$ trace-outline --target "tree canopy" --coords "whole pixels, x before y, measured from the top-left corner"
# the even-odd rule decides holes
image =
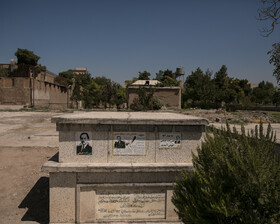
[[[223,106],[236,105],[244,106],[246,108],[254,103],[270,105],[275,104],[279,105],[279,96],[278,92],[271,82],[261,82],[258,87],[252,89],[248,80],[229,77],[227,70],[227,68],[224,64],[215,74],[212,79],[212,73],[208,69],[205,73],[199,68],[188,76],[187,77],[184,84],[184,89],[182,97],[183,100],[182,105],[185,107],[198,107],[206,109],[209,108],[218,108]]]
[[[126,93],[125,89],[118,84],[103,76],[101,77],[99,76],[94,78],[89,74],[74,74],[73,80],[74,80],[73,86],[73,90],[71,98],[74,102],[82,101],[85,108],[89,108],[100,107],[102,104],[104,108],[109,106],[116,105],[118,109],[122,104],[126,102]],[[72,72],[68,73],[63,73],[68,75]]]
[[[273,71],[273,74],[276,78],[278,84],[280,84],[280,42],[278,43],[273,44],[273,49],[267,53],[270,54],[270,59],[269,61],[271,65],[272,63],[274,67],[275,67]]]
[[[148,78],[152,75],[148,72],[146,71],[142,72],[139,72],[138,80],[150,80],[150,78]]]
[[[22,49],[18,48],[18,49],[15,53],[16,58],[17,56],[17,63],[19,64],[23,64],[35,66],[38,64],[38,60],[41,58],[32,52],[34,51],[30,51],[26,49]]]

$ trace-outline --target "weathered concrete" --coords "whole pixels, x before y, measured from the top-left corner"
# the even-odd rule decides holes
[[[111,124],[139,125],[137,124],[146,125],[208,125],[208,121],[205,119],[187,115],[175,113],[171,113],[145,112],[146,113],[140,112],[86,112],[88,113],[68,114],[61,116],[57,116],[52,118],[52,122],[56,123],[65,124],[108,124],[113,125]]]
[[[202,134],[204,126],[208,124],[208,120],[190,116],[172,113],[109,112],[91,112],[87,113],[68,114],[52,118],[52,122],[56,122],[59,133],[59,160],[57,156],[44,164],[42,170],[51,174],[50,178],[56,179],[51,182],[50,207],[51,223],[135,223],[139,222],[146,223],[180,223],[171,200],[173,192],[172,186],[182,170],[191,171],[193,167],[191,161],[191,155],[201,143]],[[86,139],[87,146],[91,149],[80,154],[82,139]],[[72,196],[75,189],[76,195]],[[62,212],[58,212],[62,206]],[[69,176],[71,182],[67,181]],[[69,217],[64,217],[68,213]]]

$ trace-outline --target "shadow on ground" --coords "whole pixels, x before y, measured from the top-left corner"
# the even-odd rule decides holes
[[[47,177],[41,177],[36,183],[30,191],[23,200],[18,207],[19,208],[28,208],[27,212],[25,214],[22,218],[21,221],[35,221],[42,224],[49,223],[49,178]]]

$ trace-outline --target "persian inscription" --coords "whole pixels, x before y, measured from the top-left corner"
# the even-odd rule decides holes
[[[152,191],[123,190],[106,190],[102,191],[96,191],[96,218],[100,220],[119,219],[160,219],[165,218],[165,191],[163,190]]]
[[[181,133],[160,133],[160,141],[159,148],[162,149],[177,149],[181,148]]]
[[[141,132],[115,132],[113,135],[113,155],[145,155],[146,151],[146,134]]]

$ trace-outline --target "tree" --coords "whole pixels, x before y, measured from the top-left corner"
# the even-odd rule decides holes
[[[161,83],[160,82],[157,86],[163,87],[166,86],[179,86],[180,84],[180,82],[176,80],[177,77],[175,73],[174,74],[172,70],[170,70],[168,69],[163,71],[161,70],[160,69],[158,73],[156,73],[156,79],[160,81]]]
[[[263,81],[259,83],[258,87],[254,88],[252,92],[252,101],[256,103],[263,104],[272,104],[273,102],[273,97],[275,93],[276,90],[272,83],[268,82],[265,82]]]
[[[138,80],[150,80],[150,78],[148,78],[152,75],[148,72],[146,71],[142,72],[139,72]]]
[[[279,88],[276,92],[275,90],[275,93],[273,97],[273,104],[276,104],[274,105],[279,106],[280,104],[280,90]]]
[[[185,89],[184,96],[184,102],[191,101],[192,105],[193,106],[197,106],[198,103],[201,108],[210,108],[212,103],[214,102],[215,87],[214,83],[211,78],[212,73],[208,70],[204,75],[203,71],[199,68],[197,68],[197,70],[187,77],[185,82],[184,85]]]
[[[85,86],[84,91],[83,99],[83,103],[85,108],[89,108],[98,107],[100,102],[99,94],[100,90],[100,86],[97,84],[93,78],[91,78],[87,86]]]
[[[258,9],[258,17],[257,19],[261,21],[267,21],[272,24],[270,24],[270,28],[268,28],[266,27],[261,30],[261,32],[263,36],[268,37],[274,30],[276,25],[278,24],[280,16],[280,0],[261,0],[263,7]]]
[[[74,80],[74,86],[71,98],[71,100],[77,101],[76,102],[84,100],[84,96],[85,96],[87,92],[86,90],[89,85],[90,85],[91,81],[91,75],[89,74],[76,74]]]
[[[66,79],[67,83],[67,85],[73,85],[73,82],[75,75],[73,70],[69,69],[69,70],[61,72],[60,72],[58,76],[63,78]]]
[[[41,58],[32,52],[34,51],[30,51],[26,49],[22,49],[18,48],[18,49],[15,53],[16,58],[17,56],[17,63],[19,64],[23,64],[35,66],[38,64],[38,60]]]
[[[275,151],[275,136],[271,130],[270,124],[265,134],[263,131],[263,126],[261,125],[253,130],[246,136],[244,127],[242,127],[242,132],[240,136],[235,128],[231,131],[229,127],[220,131],[214,131],[213,135],[207,134],[205,140],[197,151],[197,155],[193,155],[193,160],[194,172],[183,172],[180,178],[178,178],[174,187],[174,191],[172,201],[181,220],[185,223],[202,224],[200,223],[215,224],[257,224],[261,223],[272,224],[280,223],[280,163]]]
[[[214,78],[214,82],[216,87],[215,95],[215,99],[217,106],[223,102],[223,100],[224,102],[227,96],[228,98],[226,91],[229,85],[229,78],[227,72],[227,67],[224,65],[222,65],[222,66],[218,72],[217,71]]]
[[[162,103],[153,95],[154,93],[154,88],[152,87],[140,87],[137,91],[138,97],[136,97],[133,101],[132,106],[131,104],[131,109],[137,111],[157,110],[161,109],[162,105]]]
[[[271,65],[272,63],[274,67],[275,66],[273,73],[273,74],[276,78],[278,84],[280,84],[280,42],[278,43],[273,44],[273,49],[267,53],[270,54],[270,59],[269,61]],[[280,9],[279,10],[280,12]]]
[[[114,99],[114,102],[119,110],[120,106],[120,105],[124,104],[126,102],[127,98],[126,88],[121,87],[123,86],[118,85],[117,92]]]

